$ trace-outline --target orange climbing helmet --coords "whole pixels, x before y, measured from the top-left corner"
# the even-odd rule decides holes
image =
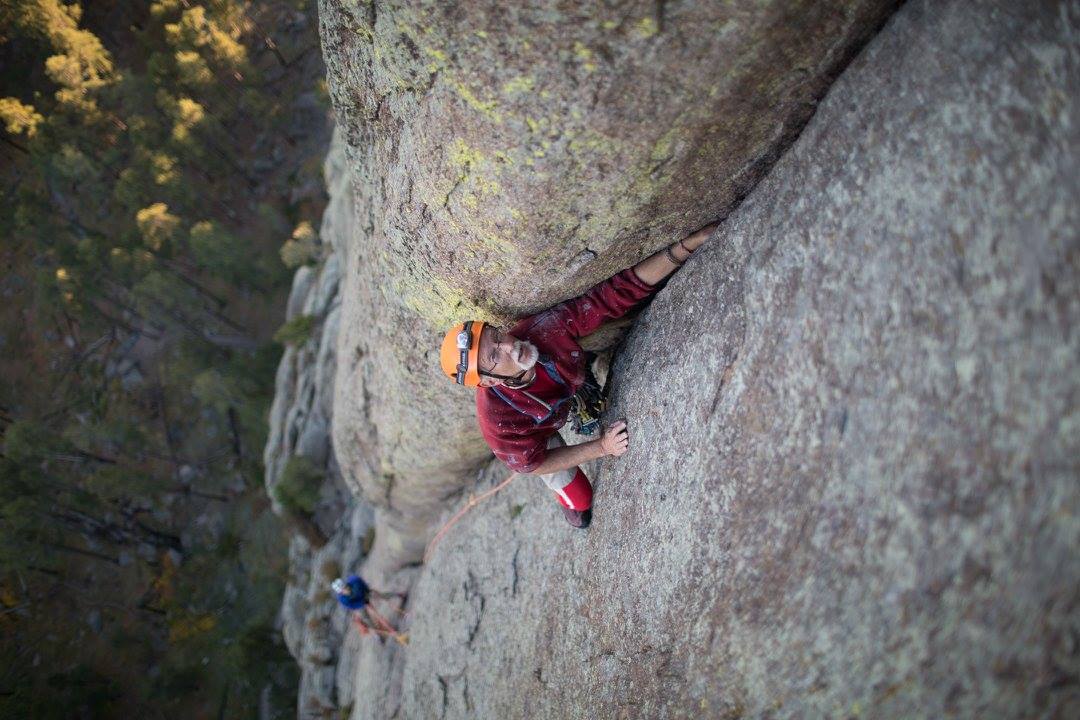
[[[469,387],[477,387],[480,381],[478,359],[480,339],[485,323],[481,321],[465,321],[454,326],[445,334],[441,347],[440,355],[441,365],[444,373],[459,384]]]

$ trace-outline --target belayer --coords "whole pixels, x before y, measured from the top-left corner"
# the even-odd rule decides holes
[[[371,589],[363,579],[356,575],[351,575],[347,579],[337,578],[332,581],[331,588],[339,603],[353,614],[354,623],[363,635],[373,632],[379,635],[390,636],[402,644],[407,643],[407,638],[403,633],[398,633],[388,621],[371,606],[371,599],[381,599],[400,598],[404,604],[406,593],[383,592]]]
[[[440,356],[443,372],[458,384],[476,388],[477,417],[482,434],[494,454],[515,473],[538,476],[555,494],[567,521],[575,528],[587,528],[591,520],[592,485],[578,465],[607,455],[620,456],[629,448],[626,423],[620,420],[605,428],[598,439],[567,447],[557,432],[574,408],[579,432],[593,434],[599,393],[579,341],[606,321],[617,319],[655,291],[656,285],[683,264],[718,226],[713,223],[597,285],[584,294],[517,321],[509,330],[478,321],[468,321],[455,325],[444,335]]]

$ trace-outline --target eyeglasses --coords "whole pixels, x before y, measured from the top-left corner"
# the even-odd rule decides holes
[[[497,328],[492,328],[493,333],[495,334],[491,341],[493,343],[497,346],[502,340],[503,335],[501,330]],[[489,370],[484,370],[485,373],[493,373],[498,363],[496,360]],[[480,359],[478,354],[478,368]]]

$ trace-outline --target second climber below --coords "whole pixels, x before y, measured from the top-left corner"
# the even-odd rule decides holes
[[[592,485],[578,465],[607,455],[620,456],[629,449],[626,422],[619,420],[603,430],[600,438],[567,447],[557,431],[565,424],[574,396],[585,382],[587,371],[586,355],[578,341],[608,321],[619,318],[656,290],[656,285],[678,268],[718,227],[714,223],[675,243],[590,289],[584,294],[517,321],[511,328],[499,328],[480,321],[468,321],[452,326],[443,339],[440,356],[443,373],[461,385],[477,388],[476,403],[480,431],[494,454],[513,472],[537,476],[554,492],[568,522],[575,528],[587,528],[591,520]]]

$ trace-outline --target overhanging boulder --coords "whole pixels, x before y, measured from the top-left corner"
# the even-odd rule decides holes
[[[419,558],[433,518],[489,455],[475,423],[471,394],[446,382],[437,371],[437,343],[449,323],[469,316],[501,321],[572,296],[689,231],[727,214],[798,131],[833,77],[897,4],[886,0],[839,0],[828,2],[627,3],[597,12],[598,4],[532,3],[526,10],[507,3],[385,3],[322,0],[319,10],[329,85],[353,173],[359,236],[345,259],[333,429],[334,446],[347,479],[381,510],[374,563],[388,569]]]
[[[455,528],[423,571],[413,595],[411,643],[402,660],[402,717],[534,718],[1074,717],[1080,704],[1077,611],[1080,606],[1080,232],[1078,132],[1080,57],[1075,3],[909,2],[837,81],[794,146],[642,315],[616,362],[612,415],[629,417],[631,451],[598,467],[593,525],[586,533],[569,530],[538,484],[518,481]]]

